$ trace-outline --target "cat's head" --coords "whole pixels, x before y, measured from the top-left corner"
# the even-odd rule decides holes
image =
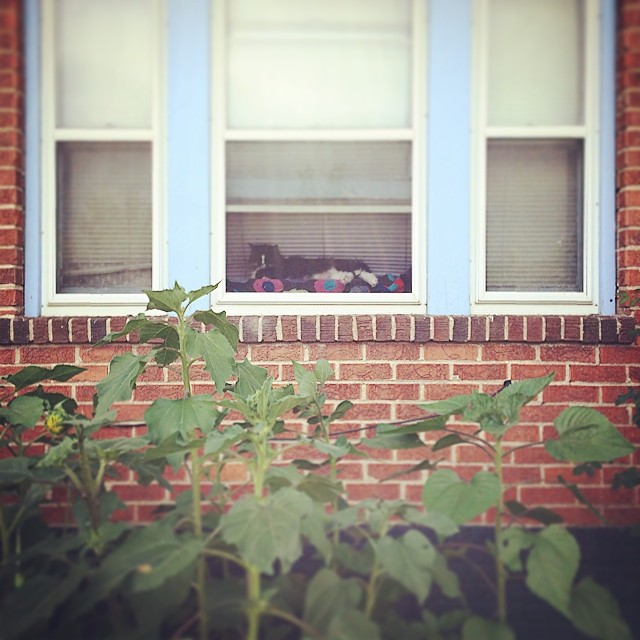
[[[259,244],[249,243],[250,251],[248,264],[250,272],[253,274],[263,267],[278,265],[284,260],[277,244],[271,244],[261,243]]]

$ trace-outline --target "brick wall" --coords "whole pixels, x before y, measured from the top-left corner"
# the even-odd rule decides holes
[[[23,312],[24,235],[24,143],[23,126],[24,112],[21,0],[1,0],[0,5],[0,315],[16,315]]]
[[[509,433],[509,443],[514,445],[537,441],[551,433],[550,424],[562,409],[577,403],[600,409],[631,440],[640,444],[640,431],[631,424],[631,406],[617,406],[614,401],[640,373],[639,348],[628,343],[632,318],[591,317],[587,318],[481,317],[473,318],[413,316],[246,317],[234,319],[241,331],[240,357],[266,367],[279,382],[293,382],[292,360],[310,364],[323,357],[331,362],[337,378],[327,385],[328,397],[336,402],[349,398],[356,406],[336,428],[336,432],[366,428],[372,424],[409,418],[421,414],[415,404],[479,390],[490,393],[498,390],[504,380],[546,375],[554,370],[556,379],[537,402],[523,410],[522,425]],[[0,319],[0,339],[14,347],[1,350],[0,375],[13,372],[23,364],[75,364],[88,369],[81,376],[54,389],[72,395],[83,409],[90,411],[95,382],[107,373],[107,364],[114,355],[141,346],[124,342],[96,348],[90,346],[108,331],[121,328],[125,318]],[[424,458],[441,459],[466,478],[486,466],[486,460],[471,446],[461,446],[434,455],[425,449],[391,452],[372,450],[370,460],[350,460],[343,464],[343,480],[352,499],[371,496],[419,501],[424,477],[419,473],[381,484],[379,480]],[[504,468],[507,481],[517,483],[510,496],[530,506],[550,506],[575,524],[597,524],[597,520],[557,483],[558,474],[573,482],[571,465],[557,463],[538,448],[518,451]],[[181,379],[176,371],[151,368],[134,391],[133,400],[118,407],[118,423],[105,431],[105,436],[144,431],[141,421],[145,410],[157,395],[173,398],[182,397]],[[637,522],[640,508],[640,489],[610,491],[611,476],[632,460],[622,461],[586,480],[581,476],[585,494],[616,524]],[[158,487],[143,489],[126,481],[115,484],[122,496],[134,502],[122,517],[145,521],[157,505],[169,497]],[[227,479],[238,486],[245,480],[243,468],[235,465],[226,470]],[[207,375],[194,377],[197,394],[213,391]],[[287,458],[315,456],[313,450],[288,452]],[[187,487],[185,478],[174,478],[178,491]],[[63,511],[50,504],[53,517],[60,517]]]
[[[523,426],[512,434],[513,443],[527,443],[547,433],[554,418],[568,403],[580,403],[600,409],[629,437],[638,443],[640,431],[631,426],[631,408],[614,404],[618,395],[640,379],[640,347],[630,345],[629,331],[635,323],[631,317],[526,317],[332,316],[249,316],[236,320],[243,336],[239,355],[267,367],[280,382],[292,381],[291,359],[310,364],[321,357],[331,361],[338,376],[328,387],[333,400],[352,399],[356,407],[339,429],[359,429],[381,421],[394,421],[415,415],[415,404],[477,389],[494,392],[505,380],[556,372],[556,378],[539,403],[525,410]],[[96,381],[102,377],[113,354],[139,346],[125,342],[95,349],[90,346],[108,332],[122,327],[124,318],[23,318],[23,92],[20,0],[0,0],[0,317],[0,366],[2,376],[28,364],[72,363],[88,368],[82,376],[58,387],[89,411]],[[618,282],[622,290],[640,289],[640,0],[619,0],[617,135],[617,225]],[[569,478],[572,469],[552,461],[543,452],[524,449],[506,467],[507,479],[521,484],[512,495],[530,506],[545,505],[560,511],[573,524],[596,524],[595,519],[556,481],[560,472]],[[375,452],[371,459],[346,463],[344,480],[353,499],[369,495],[418,499],[423,479],[419,474],[390,483],[378,483],[380,478],[415,461],[424,452],[402,451],[393,453]],[[105,435],[140,432],[144,410],[159,393],[173,398],[181,392],[174,372],[152,369],[144,376],[131,403],[119,407],[119,425],[105,430]],[[590,479],[581,476],[585,492],[616,523],[639,522],[640,489],[609,491],[611,476],[619,468],[609,468]],[[169,497],[158,487],[143,489],[126,479],[116,485],[122,496],[133,503],[123,517],[145,522],[156,505]],[[484,465],[474,449],[456,448],[441,455],[466,478]],[[240,486],[244,478],[242,467],[230,466],[226,477]],[[178,489],[186,487],[180,475],[173,479]],[[624,311],[640,317],[640,306]],[[51,519],[62,513],[53,503]],[[209,390],[203,376],[198,391]]]
[[[617,66],[617,210],[618,236],[617,253],[618,259],[618,283],[621,290],[631,291],[640,290],[640,0],[622,0],[619,4],[618,25],[619,23]],[[636,318],[640,323],[640,305],[636,305],[634,310]]]

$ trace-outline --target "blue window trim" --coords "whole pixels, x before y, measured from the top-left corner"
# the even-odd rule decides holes
[[[428,58],[429,82],[428,86],[427,163],[427,308],[431,315],[468,315],[470,307],[470,227],[471,73],[471,0],[429,0]]]
[[[210,155],[211,145],[210,121],[211,117],[211,51],[210,47],[211,17],[209,0],[168,0],[167,5],[167,105],[166,109],[167,125],[167,251],[169,284],[177,280],[188,289],[195,289],[208,283],[210,278],[211,225],[210,206],[211,163]]]
[[[428,64],[427,181],[427,246],[428,312],[433,315],[469,315],[470,306],[470,234],[471,72],[472,0],[429,0]],[[209,0],[166,0],[167,39],[166,122],[167,286],[176,279],[189,288],[200,286],[210,279],[211,245],[210,185],[211,173],[211,20]],[[25,311],[28,316],[39,316],[41,308],[41,273],[40,112],[42,105],[40,87],[40,0],[25,0],[26,138]],[[615,313],[616,266],[615,257],[615,0],[602,0],[600,79],[601,84],[599,278],[599,313]]]

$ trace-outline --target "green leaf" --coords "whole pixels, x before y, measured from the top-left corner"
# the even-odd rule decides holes
[[[169,289],[156,291],[148,290],[143,290],[149,300],[146,310],[151,310],[156,309],[167,312],[172,312],[179,314],[183,304],[188,298],[186,291],[176,282],[173,289]]]
[[[510,527],[502,532],[502,545],[499,550],[501,562],[512,571],[517,572],[522,571],[522,564],[521,553],[532,546],[534,539],[534,535],[522,528],[516,527]]]
[[[433,462],[428,460],[424,460],[408,468],[402,469],[380,479],[379,482],[384,482],[413,473],[417,471],[428,470],[433,470],[437,468],[437,463],[440,461]]]
[[[519,419],[519,414],[522,407],[540,394],[552,381],[555,375],[555,371],[546,376],[514,382],[503,389],[496,397],[498,405],[510,425],[516,424]]]
[[[448,516],[437,512],[425,513],[412,508],[405,513],[405,520],[410,523],[433,529],[439,536],[448,537],[456,534],[459,530],[458,525]]]
[[[198,395],[185,398],[172,400],[162,398],[154,401],[144,415],[152,441],[157,444],[165,440],[174,433],[180,434],[183,443],[190,439],[196,428],[204,432],[208,432],[216,422],[217,414],[216,404],[210,396]]]
[[[559,434],[558,439],[547,441],[544,446],[552,456],[560,461],[583,462],[606,462],[632,453],[635,449],[602,414],[595,410],[587,407],[570,407],[562,412],[554,421],[554,425]]]
[[[539,522],[545,525],[559,523],[563,521],[562,517],[547,508],[541,507],[528,508],[520,502],[513,500],[505,502],[505,506],[511,514],[519,518],[530,518]]]
[[[33,477],[31,472],[29,469],[29,459],[25,457],[10,457],[6,458],[0,459],[0,484],[15,484]]]
[[[580,557],[580,549],[574,537],[564,528],[557,525],[551,525],[535,535],[532,549],[527,560],[527,571],[526,584],[534,593],[570,618],[570,605],[572,590],[572,585],[578,568]]]
[[[448,434],[439,439],[432,447],[431,450],[434,452],[453,446],[457,444],[468,442],[457,434]]]
[[[133,592],[147,591],[159,587],[167,580],[187,570],[190,566],[194,565],[202,549],[203,545],[201,541],[197,540],[182,542],[176,539],[175,544],[169,549],[165,549],[152,560],[139,564],[133,577],[131,585]]]
[[[138,377],[142,372],[151,355],[137,355],[128,352],[114,357],[110,364],[109,373],[96,386],[97,396],[96,415],[103,413],[110,408],[113,403],[120,401],[126,401],[130,399]]]
[[[0,407],[0,418],[4,418],[9,424],[30,428],[34,427],[38,422],[44,413],[44,404],[42,399],[34,396],[21,396],[13,399],[7,407]]]
[[[443,554],[438,553],[431,571],[434,581],[440,588],[445,596],[449,598],[459,598],[462,594],[459,579],[456,573],[449,568]]]
[[[206,325],[211,325],[225,337],[233,349],[237,350],[239,338],[239,332],[237,327],[227,319],[226,311],[216,312],[209,310],[196,312],[193,317],[197,321],[202,322]]]
[[[129,319],[122,330],[117,332],[111,332],[94,344],[94,347],[102,346],[110,343],[133,332],[139,330],[143,325],[153,322],[145,316],[144,313],[139,313],[136,317]]]
[[[632,640],[632,634],[627,624],[621,617],[618,605],[608,590],[598,584],[590,578],[584,578],[573,590],[570,605],[570,617],[574,625],[581,631],[590,637],[602,640]]]
[[[174,535],[170,528],[165,525],[156,523],[136,530],[119,546],[113,551],[93,573],[74,606],[74,615],[79,616],[91,609],[94,605],[103,600],[132,573],[141,566],[148,565],[152,567],[160,563],[165,556],[182,547],[184,543]]]
[[[237,365],[237,373],[238,379],[235,385],[234,390],[235,394],[243,398],[247,398],[263,387],[268,377],[266,369],[260,366],[254,365],[246,359]]]
[[[463,420],[478,423],[482,430],[497,436],[502,434],[508,429],[509,424],[504,421],[506,417],[504,414],[497,397],[492,396],[476,392],[473,392],[470,404],[463,413]]]
[[[464,623],[463,630],[462,640],[516,640],[514,632],[505,624],[484,619],[478,616],[472,616]]]
[[[380,631],[377,624],[358,609],[344,610],[332,617],[327,636],[328,640],[364,640],[380,640]]]
[[[50,369],[32,365],[27,366],[15,373],[0,378],[5,380],[14,386],[16,392],[22,389],[45,380],[51,380],[63,382],[86,370],[83,368],[69,365],[59,364]]]
[[[204,333],[198,332],[188,328],[187,333],[187,350],[192,357],[200,356],[204,358],[206,370],[211,377],[218,391],[223,391],[227,380],[231,378],[236,370],[235,351],[223,334],[215,330]]]
[[[483,471],[476,473],[470,483],[464,483],[453,470],[444,469],[434,472],[428,479],[423,490],[422,497],[423,502],[428,512],[438,512],[447,515],[457,524],[462,524],[472,519],[497,503],[500,493],[500,484],[498,478],[495,474]]]
[[[204,454],[209,455],[218,454],[246,437],[246,431],[240,425],[234,424],[220,431],[215,429],[210,432],[207,437],[204,449]]]
[[[431,570],[436,560],[436,550],[426,536],[415,530],[411,530],[398,539],[387,535],[377,542],[378,558],[383,569],[393,578],[414,594],[420,603],[424,603],[429,593],[432,582]]]
[[[286,572],[302,553],[301,533],[301,520],[313,510],[313,503],[309,497],[294,489],[286,488],[259,501],[253,496],[249,495],[242,498],[233,504],[230,510],[221,517],[220,524],[222,536],[225,541],[238,547],[244,560],[258,567],[263,573],[272,574],[275,560],[281,560],[282,571]]]
[[[343,418],[344,416],[354,405],[351,401],[346,400],[340,402],[332,413],[329,417],[330,422]]]
[[[75,594],[87,571],[86,566],[81,562],[72,567],[68,575],[64,578],[56,577],[41,573],[29,578],[21,588],[14,590],[4,598],[4,602],[0,614],[2,621],[2,637],[8,640],[21,637],[36,637],[24,634],[33,626],[41,621],[50,619],[58,607]]]
[[[429,403],[417,404],[420,408],[432,414],[440,416],[449,416],[462,414],[471,401],[471,395],[456,395],[444,400]]]
[[[187,295],[189,303],[190,304],[214,291],[217,288],[218,284],[213,285],[206,285],[198,289],[187,292]]]
[[[326,359],[321,359],[316,362],[314,372],[316,379],[319,384],[323,384],[329,380],[335,377],[334,371],[329,363]]]
[[[362,589],[359,583],[354,579],[343,579],[331,569],[321,568],[312,578],[307,588],[304,606],[304,622],[324,633],[327,629],[333,617],[342,612],[354,609],[358,606],[362,598]],[[362,640],[369,637],[365,635],[358,640]]]
[[[318,382],[314,373],[305,369],[303,365],[297,362],[293,361],[294,375],[299,388],[299,395],[305,397],[315,397],[317,393],[317,386]]]
[[[361,444],[369,448],[388,449],[406,449],[426,446],[419,437],[416,432],[405,427],[397,427],[391,424],[382,424],[377,427],[375,436],[371,438],[366,438],[361,441]]]

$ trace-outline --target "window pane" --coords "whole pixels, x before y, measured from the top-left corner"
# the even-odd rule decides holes
[[[311,273],[301,274],[297,258],[276,269],[270,261],[265,272],[256,274],[256,265],[251,262],[251,245],[262,244],[276,245],[282,257],[300,256],[307,259],[302,265],[319,275],[322,264],[336,266],[345,291],[397,291],[398,287],[389,289],[397,277],[404,276],[401,287],[405,291],[411,291],[411,144],[402,142],[236,142],[227,144],[227,278],[236,284],[228,284],[233,291],[241,283],[263,275],[289,281],[285,289],[318,291]],[[367,274],[350,275],[360,262]],[[337,259],[324,263],[308,262],[319,257]],[[353,269],[342,260],[354,260]],[[246,290],[253,290],[251,281]]]
[[[582,291],[582,142],[577,140],[561,141],[516,141],[496,140],[489,143],[487,177],[487,291]]]
[[[67,142],[57,144],[57,168],[58,172],[57,243],[58,256],[57,291],[66,293],[85,292],[136,292],[151,286],[152,240],[151,147],[149,143],[108,143]]]
[[[382,128],[410,126],[411,39],[411,4],[409,0],[329,0],[313,3],[296,0],[234,0],[228,3],[227,79],[228,125],[232,128]]]
[[[489,81],[488,92],[490,125],[570,125],[583,123],[583,108],[584,76],[583,70],[584,40],[583,0],[491,0],[489,36]]]
[[[55,0],[55,23],[57,126],[69,128],[120,128],[149,127],[151,120],[151,97],[152,35],[154,28],[152,0],[110,0],[106,2],[90,2],[86,0]]]

